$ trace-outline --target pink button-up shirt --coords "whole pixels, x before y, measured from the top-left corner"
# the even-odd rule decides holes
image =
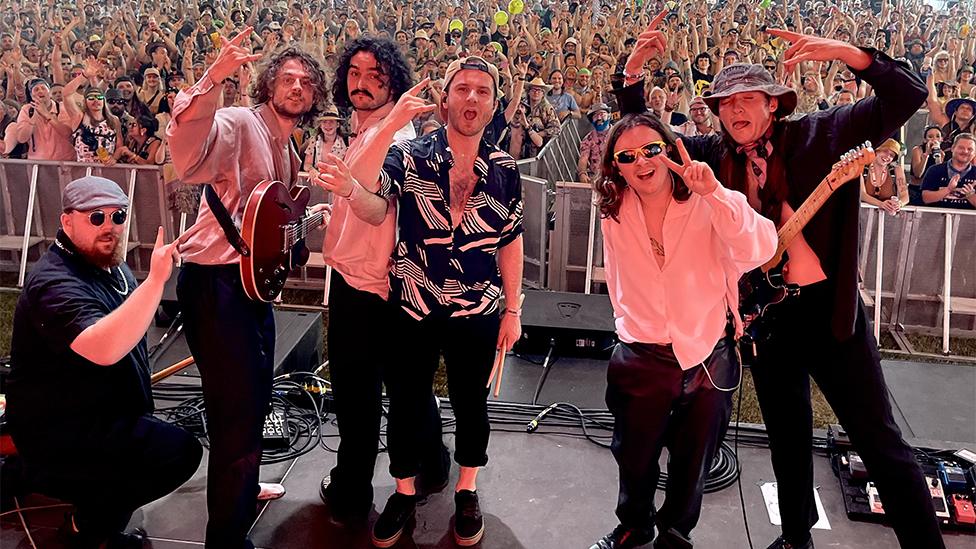
[[[391,265],[391,258],[395,243],[396,219],[396,204],[391,203],[384,221],[378,226],[374,226],[358,218],[352,211],[346,199],[336,196],[334,201],[331,219],[327,227],[323,247],[323,256],[326,263],[338,271],[349,285],[358,290],[374,293],[385,300],[389,295],[389,273]],[[350,143],[344,159],[350,165],[354,163],[357,156],[377,134],[380,124],[393,109],[394,103],[390,102],[360,120],[357,112],[353,114],[352,127],[359,134]],[[416,133],[411,123],[396,132],[394,141],[416,138]],[[366,189],[375,192],[379,189],[379,181],[369,182],[360,182]]]
[[[686,202],[671,202],[666,213],[663,228],[663,244],[666,258],[662,269],[654,258],[639,197],[631,187],[625,188],[619,212],[619,223],[609,218],[602,220],[606,276],[619,340],[630,343],[672,344],[674,353],[683,370],[694,367],[706,359],[724,333],[727,323],[726,312],[731,309],[737,319],[738,295],[737,282],[741,275],[771,259],[777,244],[775,224],[753,211],[745,196],[720,186],[706,197],[693,193]]]
[[[256,185],[265,180],[278,180],[290,186],[298,172],[298,159],[290,144],[290,136],[282,133],[272,114],[262,105],[254,108],[234,107],[218,109],[223,88],[214,84],[206,74],[201,80],[177,95],[167,133],[173,164],[183,183],[211,183],[219,198],[238,226],[248,197]],[[208,265],[239,263],[240,257],[231,246],[205,200],[201,200],[197,221],[187,232],[179,249],[184,261]]]
[[[70,136],[62,135],[51,122],[43,118],[32,129],[30,112],[32,108],[29,104],[22,107],[15,126],[17,132],[31,132],[25,142],[28,144],[28,159],[43,160],[76,161],[76,154]],[[66,122],[66,116],[60,106],[52,101],[52,109],[56,112],[61,111],[59,118],[62,122]]]

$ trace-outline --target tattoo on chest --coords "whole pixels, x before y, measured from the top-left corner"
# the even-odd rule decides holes
[[[663,246],[659,241],[652,237],[649,236],[651,245],[653,251],[656,255],[661,257],[665,257],[665,250]]]

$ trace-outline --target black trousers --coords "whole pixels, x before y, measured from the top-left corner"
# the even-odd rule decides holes
[[[929,492],[918,464],[894,421],[875,339],[868,330],[862,303],[858,305],[855,333],[846,341],[836,341],[831,332],[831,312],[834,292],[826,282],[802,288],[800,295],[778,307],[771,339],[758,347],[759,353],[752,372],[770,443],[772,464],[778,484],[778,496],[784,536],[798,544],[804,542],[818,518],[813,494],[812,419],[809,377],[816,381],[863,460],[883,499],[886,513],[902,547],[938,549],[944,546]]]
[[[615,419],[611,449],[619,468],[619,492],[616,513],[621,523],[628,527],[652,531],[656,523],[661,533],[673,528],[687,538],[699,519],[705,479],[727,428],[731,412],[731,391],[722,391],[716,388],[730,389],[736,385],[740,372],[731,337],[723,337],[704,363],[687,370],[681,370],[670,345],[618,343],[609,362],[606,402]],[[665,500],[660,510],[655,510],[654,498],[660,473],[659,459],[664,446],[669,450],[667,487]]]
[[[202,458],[202,447],[193,435],[181,428],[147,416],[107,424],[90,424],[69,434],[30,433],[13,438],[24,461],[30,489],[76,505],[75,521],[80,533],[82,546],[97,547],[111,535],[123,530],[136,509],[174,491],[194,474]]]
[[[398,307],[395,323],[395,359],[390,362],[387,371],[387,390],[390,401],[388,436],[391,476],[401,479],[415,476],[420,472],[424,454],[423,441],[432,438],[429,416],[434,376],[442,352],[447,370],[449,397],[456,420],[455,461],[462,467],[482,467],[488,462],[487,449],[490,428],[487,411],[488,390],[486,386],[494,361],[500,322],[497,314],[450,317],[446,311],[435,311],[419,322]]]
[[[336,417],[340,436],[336,466],[330,471],[330,489],[340,505],[368,511],[373,499],[372,480],[378,449],[382,408],[382,389],[385,367],[399,355],[387,339],[393,333],[397,307],[372,293],[358,290],[350,286],[338,271],[333,270],[329,297],[329,328],[328,333],[329,363]],[[432,394],[430,393],[429,408],[424,416],[427,437],[421,446],[423,464],[436,479],[449,464],[441,438],[441,418]]]
[[[262,448],[262,427],[270,405],[275,339],[276,334],[271,304],[249,300],[243,292],[238,265],[207,266],[187,264],[181,269],[177,289],[178,298],[183,312],[186,340],[201,374],[210,444],[207,497],[208,513],[206,544],[207,548],[232,548],[251,547],[246,534],[256,518],[259,470]]]

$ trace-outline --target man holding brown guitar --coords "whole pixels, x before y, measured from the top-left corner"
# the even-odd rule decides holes
[[[768,33],[793,44],[783,56],[788,69],[802,62],[843,62],[874,89],[875,95],[850,105],[810,114],[796,121],[786,121],[798,102],[794,91],[778,84],[758,65],[733,64],[717,74],[706,102],[721,121],[726,135],[684,139],[692,158],[707,162],[726,185],[745,194],[752,206],[780,226],[781,248],[791,216],[811,217],[801,233],[789,226],[798,235],[787,249],[790,261],[775,268],[796,293],[768,310],[771,318],[762,318],[754,331],[757,353],[751,369],[767,429],[778,487],[783,533],[769,549],[813,548],[810,529],[817,520],[813,488],[810,377],[814,378],[840,420],[877,485],[901,547],[944,547],[929,491],[913,453],[894,421],[875,339],[869,331],[857,290],[859,188],[832,176],[821,182],[844,152],[864,142],[881,143],[898,129],[926,99],[925,86],[916,75],[881,52],[838,41],[771,29]],[[655,28],[665,14],[660,15],[640,37],[625,67],[625,87],[617,92],[623,113],[644,111],[642,92],[645,61],[665,50],[665,36]]]
[[[253,546],[246,535],[255,518],[263,424],[270,405],[275,336],[271,303],[248,298],[243,287],[239,264],[249,249],[243,244],[234,221],[240,219],[248,196],[262,181],[277,180],[289,187],[297,180],[299,161],[289,138],[299,121],[313,119],[325,98],[325,76],[317,60],[296,48],[286,48],[271,55],[255,80],[255,107],[219,108],[223,81],[247,63],[258,61],[262,55],[252,55],[241,44],[252,29],[247,28],[230,40],[223,39],[221,51],[204,76],[193,86],[179,93],[172,108],[172,118],[167,131],[174,164],[182,182],[207,185],[196,223],[183,237],[179,250],[184,262],[179,277],[177,292],[183,314],[186,339],[201,375],[206,408],[209,440],[207,547],[240,549]]]

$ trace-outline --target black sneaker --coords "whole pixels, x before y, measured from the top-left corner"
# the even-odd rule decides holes
[[[772,544],[767,547],[767,549],[814,549],[814,545],[811,536],[805,543],[798,545],[790,544],[783,536],[779,536]]]
[[[414,515],[416,506],[416,496],[409,496],[395,491],[388,500],[386,505],[373,527],[370,535],[372,544],[378,548],[389,548],[397,542],[403,533],[405,526]]]
[[[455,493],[455,503],[456,509],[454,525],[454,535],[456,543],[463,547],[473,546],[481,540],[484,534],[484,521],[480,509],[478,497],[476,491],[460,490]]]
[[[590,547],[590,549],[626,549],[638,547],[649,543],[653,538],[653,530],[628,528],[621,524],[616,527],[613,531],[602,538]]]

